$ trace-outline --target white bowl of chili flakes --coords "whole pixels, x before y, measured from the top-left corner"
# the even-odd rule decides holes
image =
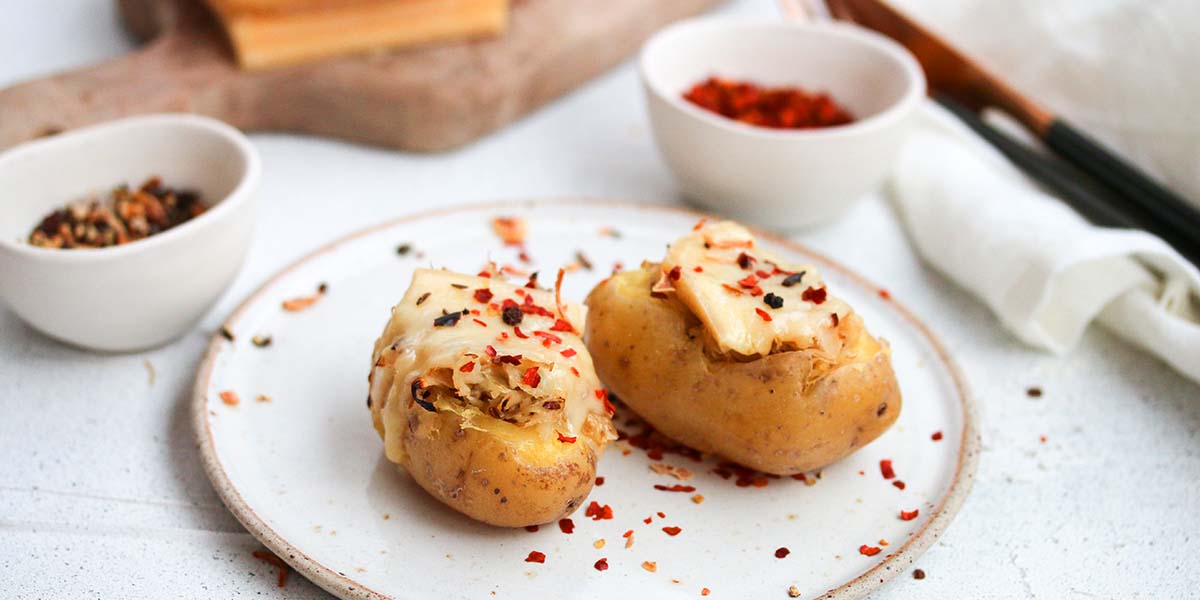
[[[804,23],[704,17],[679,22],[655,34],[641,50],[640,69],[653,133],[660,152],[679,183],[686,198],[707,209],[770,228],[789,229],[827,222],[846,212],[852,204],[881,185],[894,164],[926,91],[925,80],[919,64],[905,48],[880,34],[842,23]],[[749,123],[774,120],[758,118],[739,120],[689,101],[684,95],[713,76],[727,83],[746,83],[775,92],[802,92],[806,96],[829,98],[850,113],[851,122],[833,119],[799,128],[777,128]]]
[[[5,190],[0,221],[0,297],[20,318],[48,336],[81,347],[104,351],[133,351],[158,346],[182,335],[199,321],[237,275],[251,241],[255,214],[255,194],[261,171],[259,155],[239,131],[214,119],[189,114],[159,114],[118,120],[19,145],[0,155],[0,189]],[[47,215],[85,197],[101,197],[120,184],[136,186],[151,177],[160,177],[163,186],[197,193],[208,209],[174,226],[135,241],[97,248],[46,248],[29,243],[33,233]]]

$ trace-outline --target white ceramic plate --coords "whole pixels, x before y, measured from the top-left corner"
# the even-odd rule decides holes
[[[235,341],[216,335],[198,373],[194,403],[195,424],[205,468],[225,503],[250,532],[305,576],[341,598],[610,598],[636,591],[638,597],[698,598],[709,587],[712,598],[781,597],[794,584],[805,598],[858,598],[904,570],[945,528],[969,491],[979,448],[972,405],[962,380],[943,348],[911,314],[852,272],[791,243],[760,232],[761,242],[777,252],[820,265],[830,288],[862,314],[871,331],[890,340],[905,405],[892,430],[842,462],[825,469],[814,485],[791,479],[771,479],[766,487],[740,487],[710,471],[717,465],[668,453],[664,460],[697,473],[689,482],[705,500],[695,504],[693,494],[658,491],[652,485],[680,483],[650,471],[647,453],[618,441],[598,464],[605,483],[592,491],[591,499],[614,507],[614,520],[593,521],[576,512],[572,535],[551,524],[536,532],[495,528],[471,521],[434,500],[384,458],[365,403],[372,344],[417,267],[431,265],[475,273],[490,259],[521,266],[515,249],[503,246],[489,228],[492,216],[523,216],[530,224],[528,250],[536,268],[549,275],[583,251],[594,267],[567,276],[563,295],[579,299],[618,262],[631,267],[663,254],[665,244],[690,229],[700,215],[675,209],[604,202],[558,202],[465,208],[403,219],[347,237],[304,258],[261,287],[225,323]],[[307,311],[284,312],[282,301],[310,294],[323,281],[329,292]],[[891,459],[903,491],[881,476],[880,460]],[[231,407],[218,398],[221,391],[235,390],[242,402]],[[271,335],[273,344],[261,349],[250,342],[255,334]],[[524,562],[532,549],[546,553],[544,565]],[[861,545],[882,547],[875,557],[859,554]],[[901,521],[899,511],[920,509],[917,519]],[[635,543],[627,550],[622,533],[633,529]],[[603,556],[611,567],[602,573],[592,567]],[[664,525],[683,528],[675,538],[663,532]],[[657,563],[656,573],[642,568],[644,560]],[[404,243],[413,249],[402,257],[396,249]],[[618,231],[620,238],[601,233],[605,226]],[[779,547],[791,550],[786,558],[775,558]]]

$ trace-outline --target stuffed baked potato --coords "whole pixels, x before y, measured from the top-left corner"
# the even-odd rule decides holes
[[[582,306],[558,304],[556,294],[529,286],[524,288],[493,278],[426,269],[416,271],[410,286],[374,347],[368,402],[376,429],[384,441],[386,458],[404,467],[418,484],[439,500],[472,518],[494,525],[516,527],[552,522],[578,508],[594,484],[596,464],[608,442],[616,438],[609,406],[587,351],[573,324],[584,322]]]
[[[670,246],[662,264],[644,264],[640,270],[621,273],[599,284],[589,295],[585,338],[602,381],[639,415],[665,435],[700,450],[719,455],[764,472],[783,475],[813,470],[838,460],[881,435],[898,417],[902,403],[887,344],[872,337],[849,306],[829,294],[815,268],[789,265],[758,246],[747,229],[730,222],[702,225]]]

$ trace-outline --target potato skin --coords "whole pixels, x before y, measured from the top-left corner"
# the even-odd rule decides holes
[[[813,470],[839,460],[882,434],[898,417],[902,402],[886,347],[867,334],[856,314],[842,323],[855,338],[858,358],[837,366],[805,388],[813,366],[806,351],[779,352],[747,362],[710,359],[699,340],[689,339],[689,329],[699,323],[677,300],[653,298],[649,290],[656,273],[645,269],[623,273],[599,284],[586,300],[589,310],[584,337],[599,376],[617,396],[663,434],[692,447],[767,473],[784,475]]]
[[[477,429],[461,427],[462,417],[446,409],[433,414],[416,407],[406,412],[407,425],[402,432],[405,451],[400,463],[420,486],[445,504],[479,521],[502,527],[520,527],[553,522],[571,513],[581,505],[593,486],[598,455],[591,445],[582,435],[574,445],[553,441],[551,446],[531,434],[528,440],[517,442]]]

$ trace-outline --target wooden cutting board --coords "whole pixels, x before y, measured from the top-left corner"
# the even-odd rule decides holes
[[[148,43],[138,51],[112,61],[0,90],[0,150],[29,139],[111,119],[139,113],[188,111],[216,117],[242,129],[302,132],[414,151],[440,151],[467,143],[512,121],[572,89],[627,57],[653,32],[673,20],[699,13],[720,0],[514,0],[508,32],[502,37],[328,60],[303,66],[254,73],[239,71],[217,23],[195,0],[117,0],[128,29]]]

